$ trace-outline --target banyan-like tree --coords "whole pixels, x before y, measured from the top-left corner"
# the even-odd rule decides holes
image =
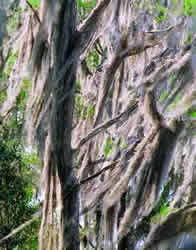
[[[23,86],[21,80],[28,71],[32,84],[26,110],[26,127],[28,142],[32,145],[36,144],[43,166],[40,181],[40,191],[43,195],[42,218],[39,237],[39,250],[116,249],[175,249],[183,245],[193,234],[196,222],[195,179],[196,148],[195,143],[196,91],[195,72],[196,66],[195,1],[165,1],[145,0],[141,1],[123,0],[80,1],[70,0],[42,0],[39,9],[35,9],[31,3],[26,1],[30,8],[23,17],[20,29],[15,38],[20,46],[16,67],[10,75],[7,90],[7,98],[1,106],[0,113],[2,119],[9,115]],[[6,54],[10,52],[5,50],[1,58],[2,72],[6,61]],[[12,39],[6,43],[14,47]],[[22,69],[28,64],[27,70]],[[14,79],[17,73],[18,79]]]

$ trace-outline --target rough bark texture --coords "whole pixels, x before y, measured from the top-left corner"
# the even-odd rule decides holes
[[[195,105],[195,86],[194,73],[191,66],[193,53],[190,45],[184,45],[188,30],[191,26],[189,17],[183,22],[172,17],[174,22],[170,20],[157,27],[153,21],[153,17],[135,6],[129,1],[113,1],[107,11],[111,14],[111,23],[101,39],[103,49],[107,48],[107,58],[104,63],[101,71],[97,68],[93,76],[86,74],[82,67],[79,75],[81,84],[81,90],[86,105],[95,106],[95,112],[93,120],[89,115],[85,121],[81,119],[74,130],[73,143],[80,148],[79,159],[80,168],[78,174],[79,180],[91,175],[106,167],[109,161],[117,161],[116,166],[100,175],[98,179],[93,179],[81,187],[81,213],[88,211],[88,215],[83,215],[82,223],[84,227],[88,227],[89,231],[93,230],[95,221],[96,236],[87,231],[86,236],[97,249],[139,249],[143,247],[147,249],[175,249],[179,242],[174,240],[170,242],[168,239],[192,227],[191,223],[186,223],[177,219],[177,214],[187,221],[185,217],[194,214],[186,209],[186,215],[181,213],[181,210],[174,210],[186,203],[182,199],[184,192],[188,192],[186,197],[189,201],[194,186],[190,184],[193,176],[187,168],[193,169],[195,159],[194,140],[195,120],[183,114]],[[158,216],[161,205],[165,199],[168,200],[167,208],[169,214],[176,211],[176,215],[160,223],[162,215],[157,219],[159,224],[154,226],[154,215]],[[102,130],[96,128],[104,128],[104,122],[116,117],[122,112],[137,102],[137,108],[113,125]],[[170,105],[180,93],[183,97],[178,104]],[[109,157],[105,154],[110,140],[110,147]],[[167,245],[162,245],[158,243],[167,238]],[[104,155],[107,162],[100,161]],[[161,95],[165,91],[166,95],[163,99]],[[149,31],[153,28],[156,32],[143,32]],[[99,135],[92,131],[100,131]],[[100,164],[92,165],[92,161]],[[169,25],[177,23],[173,27]],[[171,228],[169,223],[174,224]]]
[[[32,110],[30,117],[31,121],[29,124],[36,133],[36,136],[43,159],[44,166],[42,178],[44,189],[44,200],[42,224],[41,223],[39,249],[79,249],[80,244],[79,237],[79,203],[78,188],[74,188],[77,182],[72,162],[72,155],[71,140],[73,119],[74,97],[76,78],[76,71],[78,63],[78,58],[86,48],[93,38],[97,30],[96,26],[102,14],[102,12],[110,1],[101,1],[92,13],[77,30],[76,23],[76,1],[57,1],[43,1],[41,8],[41,23],[35,41],[32,54],[32,71],[34,80],[31,98],[29,106]],[[90,19],[94,19],[93,25],[89,25]]]
[[[30,135],[35,136],[39,144],[40,154],[43,160],[43,169],[41,184],[44,191],[43,217],[40,232],[40,249],[79,249],[80,246],[86,249],[124,250],[129,249],[173,249],[183,246],[184,242],[195,231],[195,166],[196,158],[195,135],[196,125],[194,115],[196,103],[195,50],[196,37],[194,28],[195,22],[193,17],[177,17],[173,10],[181,5],[174,7],[170,1],[163,1],[165,6],[169,8],[168,19],[155,23],[153,8],[154,0],[149,5],[144,1],[135,2],[128,0],[99,0],[97,6],[83,22],[76,26],[76,1],[44,0],[40,9],[41,24],[37,24],[26,37],[29,51],[33,45],[30,68],[33,80],[32,93],[27,107],[31,110],[27,117],[27,125]],[[8,90],[8,96],[12,97],[10,105],[4,103],[0,110],[0,114],[3,118],[13,106],[19,90],[13,94]],[[92,67],[88,62],[88,56],[94,49],[99,56],[99,63]],[[35,18],[32,14],[29,25],[35,24]],[[163,216],[161,212],[163,207],[166,211]],[[19,82],[14,89],[21,88]],[[190,31],[192,39],[187,39]],[[79,241],[79,222],[81,227]],[[79,83],[79,91],[75,82]]]

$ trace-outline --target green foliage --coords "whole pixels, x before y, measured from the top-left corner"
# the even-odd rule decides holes
[[[77,4],[79,16],[83,19],[87,16],[92,9],[96,6],[96,2],[98,1],[94,0],[90,0],[92,1],[86,0],[77,0]]]
[[[12,12],[12,13],[8,20],[7,27],[8,33],[11,33],[17,30],[18,26],[20,25],[21,17],[22,9],[20,8],[15,8]]]
[[[196,118],[196,111],[192,111],[191,113],[191,117],[194,118]]]
[[[189,110],[186,114],[188,116],[192,118],[196,118],[196,110],[194,109]]]
[[[160,220],[164,217],[166,217],[169,213],[169,212],[173,210],[172,208],[171,208],[167,205],[162,205],[160,208],[159,212],[153,216],[151,218],[151,222],[155,224],[160,222]]]
[[[188,34],[188,36],[184,43],[186,45],[190,44],[192,40],[192,34]]]
[[[0,92],[0,103],[2,103],[6,101],[7,99],[7,90],[4,90]]]
[[[1,237],[5,236],[12,231],[12,230],[31,218],[31,215],[37,211],[37,206],[32,203],[33,193],[33,185],[31,181],[32,171],[31,165],[24,161],[23,157],[23,153],[24,149],[17,139],[13,137],[6,131],[1,131],[2,133],[0,139],[0,177],[1,175],[0,184],[1,187],[0,192],[0,227]],[[13,237],[5,244],[9,246],[9,249],[14,249],[17,245],[17,249],[34,249],[30,247],[32,238],[35,245],[35,238],[37,240],[37,236],[39,225],[38,221],[31,226],[31,228],[27,228],[20,233],[17,234],[17,236]],[[29,246],[25,248],[25,244]]]
[[[7,81],[8,79],[8,75],[4,72],[0,72],[0,81]]]
[[[42,1],[38,0],[28,0],[29,2],[33,7],[33,8],[38,9],[40,6],[40,2]]]
[[[30,152],[32,153],[27,152],[23,152],[25,153],[22,153],[22,158],[25,163],[25,164],[30,165],[38,165],[42,164],[40,162],[40,160],[37,156],[36,152]]]
[[[76,84],[76,93],[81,91],[81,85],[80,81],[77,81]]]
[[[77,0],[77,5],[79,9],[83,9],[81,8],[85,9],[89,9],[90,8],[91,9],[95,7],[96,5],[96,0],[87,1],[89,0],[85,1],[86,0]]]
[[[95,105],[89,105],[85,104],[85,102],[82,96],[80,95],[76,95],[75,98],[75,104],[74,108],[75,112],[78,117],[83,119],[84,120],[88,118],[89,116],[92,120],[93,119],[95,111]]]
[[[10,51],[8,55],[8,58],[6,63],[4,72],[0,72],[0,80],[3,81],[8,81],[10,74],[12,71],[16,61],[18,57],[18,52]]]
[[[89,226],[88,227],[84,227],[80,229],[80,239],[82,246],[82,250],[86,250],[88,248],[85,248],[83,242],[87,240],[85,239],[88,239],[88,235],[91,233],[95,233],[95,227]]]
[[[165,186],[162,193],[160,198],[159,201],[156,206],[152,211],[148,219],[149,219],[149,222],[155,223],[159,223],[162,218],[167,216],[170,212],[175,211],[175,208],[173,208],[169,207],[170,198],[169,197],[170,187],[170,183],[168,182]]]
[[[25,107],[27,99],[28,90],[32,83],[26,78],[23,81],[21,92],[16,101],[16,105],[9,114],[8,118],[4,121],[3,126],[0,126],[0,187],[1,185],[0,194],[0,231],[1,237],[5,236],[11,232],[15,228],[30,219],[32,215],[36,212],[38,208],[33,197],[35,187],[33,183],[35,176],[39,174],[35,169],[39,167],[40,163],[35,153],[27,153],[23,144],[23,128],[25,113]],[[15,249],[19,250],[26,249],[37,249],[37,238],[40,222],[38,219],[30,226],[26,228],[15,236],[14,236],[6,243],[9,247],[9,249]],[[8,61],[8,65],[11,69],[15,61],[15,55],[12,54]],[[1,75],[5,78],[5,74]]]
[[[11,113],[10,114],[10,119],[7,121],[6,126],[10,128],[10,133],[12,133],[12,136],[15,137],[19,138],[22,140],[23,127],[25,118],[25,114],[26,104],[28,96],[29,89],[31,85],[31,82],[26,79],[24,79],[23,82],[23,86],[22,86],[20,94],[17,96],[16,101],[16,106],[13,108]]]
[[[108,137],[106,141],[105,147],[104,150],[104,155],[105,157],[110,155],[112,151],[112,143],[113,145],[112,138],[110,137]]]
[[[168,78],[169,83],[172,85],[176,82],[177,78],[177,74],[173,73],[174,74],[170,74]]]
[[[127,147],[127,145],[124,138],[122,136],[120,139],[120,148],[122,148],[123,149]]]
[[[187,16],[192,16],[196,15],[196,0],[184,0],[184,14]]]
[[[77,115],[79,117],[85,120],[87,117],[87,106],[85,104],[83,99],[81,95],[76,95],[75,100],[75,106],[74,108]]]
[[[32,85],[32,81],[31,81],[26,77],[24,77],[23,82],[23,87],[22,85],[21,91],[18,97],[17,98],[17,104],[18,108],[22,109],[21,108],[24,110],[26,106],[27,100],[29,95],[29,91]]]
[[[157,13],[156,17],[155,15],[155,19],[159,24],[162,20],[163,21],[168,19],[168,9],[162,5],[158,3],[157,5],[156,3],[155,9],[155,13]]]
[[[143,227],[148,227],[151,222],[154,223],[158,223],[163,217],[167,216],[170,211],[172,210],[174,210],[169,207],[169,203],[170,199],[169,198],[170,184],[169,182],[164,186],[163,193],[162,191],[161,196],[158,203],[157,204],[153,209],[149,216],[144,218],[144,220],[142,222]]]
[[[15,53],[12,51],[11,51],[6,64],[5,72],[4,73],[6,77],[7,75],[7,79],[9,77],[15,63],[18,57],[18,52],[15,52]]]
[[[167,97],[168,96],[167,91],[163,90],[165,91],[162,91],[160,97],[158,101],[160,103],[164,101]]]
[[[89,108],[88,112],[91,119],[93,119],[95,112],[95,105],[93,106],[89,106]]]
[[[100,63],[101,62],[100,57],[98,53],[94,47],[89,53],[86,59],[86,61],[87,65],[92,72],[94,70],[95,71],[97,67]]]
[[[85,19],[96,5],[97,1],[98,0],[77,0],[78,14],[79,18],[80,16],[80,20],[81,20]]]
[[[182,99],[183,95],[182,97],[182,94],[178,94],[175,98],[173,102],[173,103],[168,106],[167,111],[171,111],[171,110],[176,108],[178,104]]]

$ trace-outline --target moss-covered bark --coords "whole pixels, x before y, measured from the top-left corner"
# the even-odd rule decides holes
[[[92,247],[98,249],[128,249],[132,246],[138,249],[140,244],[147,249],[160,248],[162,240],[166,240],[171,247],[168,237],[176,235],[194,226],[194,213],[192,208],[195,194],[195,99],[194,45],[196,37],[193,28],[190,39],[191,17],[177,16],[175,10],[184,6],[174,6],[166,1],[160,5],[153,5],[154,1],[141,1],[137,3],[127,0],[101,0],[87,18],[77,26],[76,1],[51,1],[43,1],[40,10],[40,21],[29,36],[34,38],[28,44],[33,46],[31,61],[32,85],[32,93],[29,102],[28,127],[30,134],[36,137],[44,166],[41,180],[45,195],[42,224],[40,232],[40,249],[79,249],[79,221],[80,219],[82,245],[88,249]],[[79,212],[79,198],[81,207]],[[1,112],[1,117],[6,113]]]

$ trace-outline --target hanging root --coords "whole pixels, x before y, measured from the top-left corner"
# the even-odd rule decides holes
[[[111,192],[104,197],[104,205],[105,209],[110,207],[114,205],[115,203],[119,201],[122,195],[122,194],[126,192],[128,188],[128,184],[131,177],[134,175],[141,164],[143,160],[144,155],[146,146],[153,140],[157,133],[157,129],[152,129],[148,136],[145,138],[144,138],[142,142],[137,146],[135,155],[134,156],[125,173],[121,176],[119,181],[116,183]]]
[[[111,250],[116,249],[115,245],[117,241],[117,234],[118,216],[120,208],[120,205],[116,205],[111,207],[105,211],[104,212],[104,226],[105,230],[104,249]]]

